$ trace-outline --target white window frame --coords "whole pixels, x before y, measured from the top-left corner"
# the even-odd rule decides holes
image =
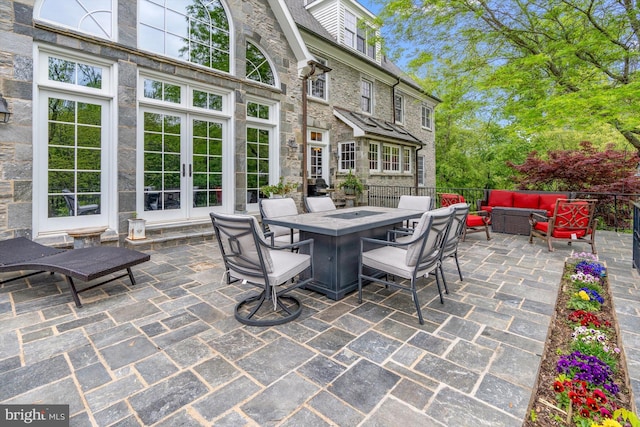
[[[138,102],[137,116],[139,125],[137,129],[136,186],[136,210],[141,216],[151,221],[161,222],[207,216],[209,211],[233,212],[235,180],[234,145],[233,131],[231,123],[233,108],[233,99],[232,92],[219,88],[195,84],[190,80],[178,78],[150,70],[138,72],[137,96]],[[144,211],[144,133],[143,118],[144,112],[159,113],[180,116],[183,120],[181,132],[181,157],[184,162],[191,163],[193,155],[192,138],[192,123],[194,119],[210,120],[223,123],[223,162],[222,167],[224,172],[222,178],[222,206],[202,207],[198,208],[184,204],[180,209],[159,211]],[[150,79],[181,87],[180,103],[178,103],[144,97],[144,79]],[[220,96],[222,100],[220,110],[192,106],[194,90]],[[193,178],[185,179],[183,176],[180,191],[193,194]]]
[[[374,86],[372,81],[363,77],[361,80],[361,109],[363,113],[369,114],[373,114],[374,108],[373,102],[374,98]],[[369,108],[368,110],[363,109],[365,99],[368,99]],[[368,85],[369,91],[368,98],[365,96],[365,86]]]
[[[383,172],[397,174],[401,173],[402,162],[402,158],[401,147],[397,145],[386,144],[382,144],[381,163]],[[385,166],[385,163],[389,163],[390,167]],[[385,160],[386,157],[390,157],[388,161]],[[393,159],[394,155],[395,155],[396,160]]]
[[[117,126],[117,65],[113,62],[55,47],[47,47],[34,44],[34,75],[33,124],[33,204],[32,227],[34,236],[45,234],[59,234],[68,229],[107,225],[110,229],[118,230],[117,199]],[[56,96],[103,105],[103,116],[101,142],[101,193],[100,214],[52,218],[48,218],[48,126],[35,125],[48,121],[48,107],[47,100],[49,96]],[[92,88],[69,83],[49,80],[49,56],[102,68],[102,88]]]
[[[433,108],[424,103],[421,106],[421,122],[422,128],[429,130],[432,130],[433,116]]]
[[[356,167],[356,158],[355,160],[356,152],[356,146],[355,141],[346,141],[338,144],[338,171],[341,172],[355,171]],[[343,153],[347,151],[352,153],[352,159],[343,159]],[[351,149],[349,150],[349,146]],[[344,163],[348,162],[348,164]]]
[[[329,96],[329,77],[328,73],[322,72],[314,78],[314,76],[308,80],[307,95],[312,98],[327,101]],[[324,90],[322,96],[317,96],[314,92],[314,87],[318,81],[322,81],[324,84]],[[320,58],[316,58],[318,62],[327,67],[328,63],[326,59]]]
[[[379,142],[371,142],[370,140],[369,144],[368,159],[370,172],[381,172],[381,148]],[[376,157],[375,162],[376,164],[374,169],[371,166],[372,161],[371,156],[374,153]]]
[[[402,147],[402,172],[405,173],[411,173],[413,168],[412,165],[412,151],[410,147]]]
[[[357,34],[358,18],[355,14],[348,10],[344,10],[344,34],[344,44],[351,48],[356,49],[357,39]]]
[[[322,170],[322,177],[328,184],[329,180],[329,167],[330,153],[329,132],[326,130],[314,128],[309,128],[307,137],[308,147],[307,157],[308,161],[307,169],[311,174],[311,152],[314,147],[318,147],[322,148],[323,157],[321,166]],[[312,139],[312,133],[320,134],[321,138],[320,141]]]
[[[396,124],[404,124],[405,109],[404,102],[404,96],[399,93],[394,93],[394,119]]]
[[[417,176],[418,186],[423,187],[425,186],[425,178],[426,160],[426,156],[422,155],[418,155],[417,172]]]
[[[254,82],[259,83],[271,87],[279,87],[280,85],[278,73],[276,72],[276,68],[273,62],[270,57],[260,45],[256,42],[252,40],[246,40],[246,50],[250,44],[254,47],[263,55],[264,59],[268,64],[274,80],[273,84],[266,83],[259,80],[252,79],[245,75],[246,79]]]
[[[269,130],[270,139],[269,144],[269,183],[274,184],[278,182],[281,175],[280,161],[280,140],[279,136],[280,132],[279,120],[280,116],[280,104],[275,101],[252,96],[247,96],[245,106],[250,102],[257,103],[263,105],[269,106],[269,119],[262,119],[254,117],[246,116],[246,127],[251,127]],[[257,212],[259,209],[257,201],[256,203],[246,203],[246,210],[250,212]],[[246,128],[245,130],[245,145],[246,143]],[[244,161],[246,162],[246,152]],[[246,202],[246,194],[244,202]]]
[[[51,23],[57,26],[72,29],[70,30],[81,32],[92,36],[114,41],[118,41],[118,29],[117,25],[118,19],[118,0],[111,0],[111,9],[106,11],[101,9],[94,11],[87,10],[83,20],[91,20],[91,13],[95,12],[104,13],[108,12],[111,16],[110,26],[109,30],[111,34],[109,35],[93,32],[80,28],[81,22],[76,26],[67,25],[50,18],[44,17],[42,15],[42,10],[46,5],[48,3],[52,3],[54,7],[62,13],[66,12],[64,6],[62,9],[59,0],[42,0],[37,5],[34,14],[35,19],[38,20]],[[81,6],[86,9],[86,4],[92,4],[92,2],[81,2]]]

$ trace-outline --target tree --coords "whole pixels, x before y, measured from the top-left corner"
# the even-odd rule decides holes
[[[472,0],[391,0],[380,15],[388,31],[387,37],[391,46],[404,47],[405,57],[409,57],[414,71],[424,73],[444,66],[456,73],[474,76],[472,93],[485,98],[492,109],[499,110],[503,124],[517,124],[522,132],[531,134],[557,128],[587,130],[609,126],[640,151],[640,122],[637,115],[640,105],[640,78],[638,74],[638,60],[640,44],[640,7],[638,2],[627,0]],[[439,95],[437,86],[433,93]]]
[[[519,165],[509,162],[509,166],[519,174],[514,178],[520,189],[530,189],[556,191],[570,191],[639,194],[640,190],[640,178],[635,176],[640,159],[637,152],[630,153],[625,151],[614,150],[610,145],[606,151],[598,151],[589,141],[583,141],[581,150],[557,150],[549,152],[547,158],[543,158],[535,151],[530,153],[525,162]]]

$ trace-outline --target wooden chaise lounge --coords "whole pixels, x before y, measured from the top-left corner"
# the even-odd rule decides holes
[[[128,276],[132,285],[135,285],[135,280],[131,270],[132,266],[145,262],[150,259],[150,255],[141,252],[120,247],[102,246],[65,250],[45,246],[23,237],[0,241],[0,272],[27,271],[36,270],[34,272],[0,281],[1,284],[44,272],[55,272],[64,275],[69,286],[73,298],[77,307],[82,307],[78,294],[123,277]],[[127,272],[77,291],[73,279],[90,281],[125,269]]]

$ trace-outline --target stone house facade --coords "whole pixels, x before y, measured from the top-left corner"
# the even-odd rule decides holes
[[[375,116],[389,121],[393,113],[392,85],[403,91],[407,129],[414,126],[414,99],[422,99],[432,110],[438,102],[404,77],[393,76],[392,68],[371,61],[327,38],[327,33],[317,34],[319,20],[306,27],[302,24],[312,14],[304,8],[303,0],[195,0],[189,5],[152,0],[111,0],[107,9],[91,10],[95,3],[81,0],[61,6],[56,0],[0,0],[0,91],[13,114],[9,123],[0,125],[0,238],[24,236],[50,244],[64,244],[68,229],[105,226],[104,240],[125,241],[128,219],[136,216],[146,218],[148,228],[162,231],[178,227],[207,227],[209,211],[256,212],[261,185],[277,182],[280,176],[300,184],[296,197],[299,203],[306,189],[301,170],[306,156],[307,177],[325,177],[330,184],[338,183],[346,165],[351,165],[367,182],[414,182],[415,172],[392,174],[367,170],[369,140],[386,144],[395,138],[381,138],[365,128],[364,137],[354,137],[353,123],[344,123],[336,114],[336,108],[359,114],[362,67],[370,68]],[[433,186],[433,128],[416,127],[410,148],[424,153],[421,184]],[[310,72],[324,61],[332,70],[318,81]],[[326,98],[316,96],[324,78]]]

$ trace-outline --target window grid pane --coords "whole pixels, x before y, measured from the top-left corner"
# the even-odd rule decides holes
[[[400,172],[400,149],[399,147],[384,145],[383,150],[382,162],[384,171],[395,172]]]
[[[181,2],[182,6],[176,7],[174,2],[167,2],[167,6],[158,5],[147,0],[143,0],[140,9],[149,12],[139,15],[140,32],[139,43],[140,48],[179,59],[227,72],[230,70],[230,57],[229,26],[225,10],[219,0],[203,0],[192,4],[185,2]]]
[[[375,143],[370,143],[369,146],[369,167],[371,171],[379,171],[379,144]]]
[[[372,96],[372,83],[366,80],[362,80],[361,85],[361,108],[363,112],[372,113],[372,102],[371,104]]]
[[[247,127],[246,156],[247,171],[246,175],[247,181],[247,204],[253,203],[257,203],[259,198],[267,197],[259,191],[261,187],[269,184],[269,153],[270,131],[265,129],[260,129],[252,127]]]
[[[249,79],[273,86],[275,83],[274,74],[267,59],[259,49],[251,43],[247,43],[246,54],[246,77]]]
[[[64,217],[100,214],[102,154],[102,106],[100,105],[55,98],[48,98],[48,107],[48,217]]]
[[[411,172],[411,150],[408,148],[403,148],[403,155],[402,159],[403,165],[403,172]]]
[[[351,170],[355,169],[355,142],[350,142],[348,143],[344,143],[340,144],[340,170],[346,171],[347,170]]]

